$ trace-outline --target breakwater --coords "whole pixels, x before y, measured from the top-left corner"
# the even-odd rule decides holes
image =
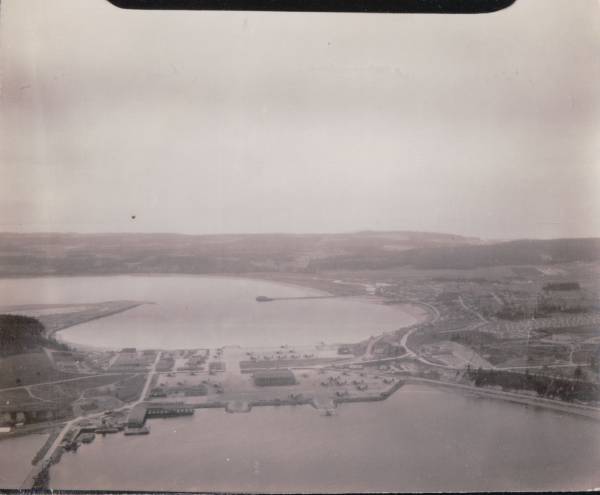
[[[276,297],[260,296],[256,297],[256,301],[259,302],[285,301],[286,300],[299,300],[322,299],[328,299],[335,298],[348,297],[349,296],[337,295],[323,295],[321,296],[305,296],[283,297]]]

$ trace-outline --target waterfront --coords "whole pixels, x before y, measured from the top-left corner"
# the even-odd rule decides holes
[[[31,304],[73,304],[125,299],[151,302],[119,314],[78,325],[60,332],[60,337],[68,342],[85,345],[118,347],[163,348],[216,347],[226,345],[252,346],[290,344],[294,345],[338,342],[352,342],[415,323],[415,317],[398,306],[393,307],[369,303],[359,298],[336,298],[276,301],[266,304],[256,303],[255,296],[263,294],[280,297],[314,296],[324,294],[313,289],[243,278],[189,276],[167,276],[46,277],[0,280],[0,293],[4,305]]]
[[[249,414],[229,414],[220,410],[200,410],[192,417],[149,421],[153,434],[141,437],[107,436],[81,448],[75,454],[67,453],[51,471],[51,487],[57,489],[124,489],[236,491],[272,492],[279,491],[417,491],[589,489],[600,486],[600,476],[597,467],[600,462],[600,424],[589,420],[535,408],[472,397],[418,385],[408,385],[384,402],[341,405],[336,416],[322,417],[310,406],[255,407]]]

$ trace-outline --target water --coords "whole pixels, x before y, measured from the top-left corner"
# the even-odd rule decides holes
[[[600,424],[584,419],[512,404],[469,397],[421,386],[406,386],[385,402],[343,405],[335,417],[323,417],[310,407],[255,408],[250,414],[228,414],[221,410],[199,410],[194,417],[150,421],[152,434],[141,437],[108,436],[67,455],[52,470],[52,487],[66,489],[192,490],[274,492],[289,491],[415,491],[588,489],[600,486]],[[251,280],[184,276],[121,276],[0,280],[1,304],[80,303],[121,299],[149,300],[157,303],[65,330],[64,337],[84,344],[147,347],[198,347],[230,344],[251,345],[352,341],[414,322],[413,317],[397,308],[365,303],[355,299],[332,299],[255,303],[256,295],[283,296],[315,295],[312,290]],[[24,478],[35,449],[8,457],[4,442],[0,442],[0,475]],[[23,477],[13,465],[24,468]]]
[[[323,294],[311,289],[248,279],[190,276],[168,276],[49,277],[25,279],[0,279],[0,300],[2,305],[27,304],[89,303],[111,300],[133,300],[155,302],[128,311],[66,329],[60,333],[61,338],[74,343],[99,346],[153,348],[212,347],[227,345],[255,346],[264,345],[332,343],[358,341],[367,337],[414,323],[415,318],[400,308],[374,304],[355,298],[341,298],[277,301],[266,303],[256,303],[256,296],[288,297],[318,295]]]
[[[324,417],[308,406],[256,407],[248,414],[228,414],[221,410],[200,410],[192,417],[150,421],[151,435],[137,437],[107,436],[66,455],[51,471],[51,486],[56,489],[105,489],[281,492],[366,491],[555,490],[576,489],[581,490],[600,486],[600,424],[580,418],[503,402],[475,398],[410,384],[384,402],[342,405],[335,417]]]
[[[47,439],[49,434],[33,434],[31,435],[7,438],[0,441],[0,488],[6,489],[15,488],[19,488],[21,484],[32,468],[31,461]]]

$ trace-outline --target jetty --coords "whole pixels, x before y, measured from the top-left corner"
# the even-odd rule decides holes
[[[346,297],[348,296],[334,295],[310,296],[304,296],[282,297],[270,297],[262,295],[256,297],[256,301],[259,302],[284,301],[282,300],[300,300],[317,299],[338,298],[342,297]]]

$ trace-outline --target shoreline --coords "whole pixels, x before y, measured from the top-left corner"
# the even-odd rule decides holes
[[[66,324],[58,328],[52,330],[48,333],[48,337],[56,338],[55,336],[60,332],[66,329],[70,328],[103,318],[112,316],[120,313],[125,312],[140,306],[147,304],[155,304],[150,302],[131,302],[131,303],[121,308],[118,308],[102,314],[96,315],[84,320],[78,322]]]
[[[479,397],[491,400],[501,400],[501,401],[549,410],[559,413],[571,414],[576,416],[593,420],[600,421],[600,408],[580,404],[576,404],[555,400],[521,394],[514,392],[503,391],[476,387],[472,386],[449,382],[445,382],[418,377],[407,376],[402,378],[406,384],[417,384],[448,389],[452,389],[452,392],[465,394]]]
[[[165,277],[184,277],[243,280],[264,282],[296,289],[307,290],[313,292],[318,296],[335,296],[363,304],[373,304],[384,305],[384,299],[380,296],[373,296],[366,294],[344,294],[325,290],[308,283],[310,280],[301,280],[307,284],[300,285],[300,279],[295,283],[267,277],[264,272],[255,276],[251,274],[227,275],[215,274],[163,274],[159,273],[141,274],[98,275],[104,277],[154,277],[158,278]],[[52,332],[52,336],[60,342],[68,345],[77,350],[88,351],[115,351],[121,349],[116,347],[84,344],[71,341],[60,336],[60,332],[68,328],[72,328],[85,323],[124,312],[144,304],[154,304],[156,303],[140,302],[133,306],[58,329]],[[430,317],[430,311],[421,303],[410,301],[392,305],[385,305],[410,317],[413,321],[394,328],[390,332],[399,330],[427,322]],[[20,278],[59,278],[92,277],[97,275],[75,275],[70,276],[51,275],[47,276],[17,277]],[[169,349],[149,347],[142,350],[172,351],[177,349]],[[332,345],[339,342],[348,343],[344,338],[326,344]],[[349,343],[356,344],[368,339],[368,335],[361,340]],[[314,294],[307,294],[308,298]],[[0,280],[6,278],[0,276]]]
[[[527,407],[537,407],[561,414],[568,414],[593,420],[600,420],[600,408],[574,404],[515,393],[475,387],[451,382],[444,382],[423,378],[402,375],[398,384],[383,395],[332,399],[336,408],[338,404],[383,401],[407,384],[420,384],[435,387],[441,387],[455,393],[460,393],[491,400],[499,400]],[[218,275],[214,274],[154,274],[75,275],[71,276],[57,275],[18,277],[16,279],[84,277],[149,277],[158,278],[187,277],[231,280],[232,279],[263,282],[300,289],[321,295],[332,295],[350,299],[363,304],[383,304],[386,298],[364,294],[339,294],[334,291],[326,291],[311,284],[327,283],[327,280],[304,278],[297,279],[293,282],[267,277],[263,274]],[[398,331],[427,323],[435,314],[434,310],[425,303],[414,301],[406,301],[391,305],[392,310],[410,317],[412,322],[403,324],[392,331]],[[95,346],[75,343],[61,337],[59,332],[91,321],[111,316],[148,303],[144,302],[131,303],[132,305],[54,330],[50,335],[76,350],[105,352],[119,349],[113,347]],[[249,407],[291,405],[311,405],[318,410],[323,410],[309,399],[304,401],[292,400],[261,400],[250,402]],[[196,408],[223,408],[228,411],[227,401],[215,402],[190,406]],[[51,433],[56,426],[42,426],[38,431],[28,431],[22,435],[37,433]],[[147,348],[159,351],[164,349],[158,348]]]

